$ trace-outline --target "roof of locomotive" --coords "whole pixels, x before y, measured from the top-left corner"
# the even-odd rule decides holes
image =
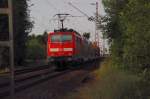
[[[82,35],[73,29],[69,29],[65,28],[63,29],[53,30],[55,31],[50,33],[52,34],[57,33],[66,33],[64,32],[69,33],[74,33],[81,37],[83,39],[88,42],[90,42],[88,39],[82,36],[80,36]]]
[[[64,32],[68,33],[72,33],[72,32],[80,36],[81,36],[80,33],[79,33],[73,29],[69,29],[65,28],[65,29],[54,30],[53,34],[54,33],[62,33],[60,32],[66,33]]]
[[[69,29],[65,28],[65,29],[54,30],[54,32],[49,33],[52,34],[57,33],[55,34],[60,33],[74,33],[81,37],[81,39],[85,41],[89,44],[93,44],[90,40],[82,36],[80,36],[82,35],[73,29]]]

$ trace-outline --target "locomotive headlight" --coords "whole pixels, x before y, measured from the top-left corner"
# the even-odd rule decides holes
[[[50,48],[50,51],[53,52],[58,52],[60,50],[57,48]]]
[[[65,48],[62,50],[67,51],[73,51],[73,48]]]

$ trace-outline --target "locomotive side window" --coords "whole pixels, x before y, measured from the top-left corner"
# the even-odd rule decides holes
[[[72,41],[72,35],[60,35],[56,34],[58,35],[51,35],[51,42],[68,42]]]

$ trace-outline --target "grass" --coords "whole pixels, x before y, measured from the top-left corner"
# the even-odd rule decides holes
[[[83,88],[81,88],[79,92],[75,93],[70,93],[66,99],[150,99],[148,98],[143,98],[142,95],[141,91],[139,87],[140,77],[139,77],[128,72],[123,71],[116,69],[110,65],[111,63],[112,62],[108,59],[101,64],[101,68],[93,73],[94,76],[95,74],[96,79],[94,83],[88,85],[90,86]]]

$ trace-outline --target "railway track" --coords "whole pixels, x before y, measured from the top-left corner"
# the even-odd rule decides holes
[[[27,68],[19,70],[16,70],[15,73],[15,92],[21,91],[25,89],[38,84],[48,80],[64,74],[65,73],[66,73],[70,70],[66,70],[61,72],[56,72],[54,67],[53,69],[54,66],[51,66],[46,65],[42,66],[31,68]],[[0,97],[3,98],[7,96],[9,96],[10,90],[10,83],[9,79],[8,79],[4,81],[3,82],[0,78]]]

